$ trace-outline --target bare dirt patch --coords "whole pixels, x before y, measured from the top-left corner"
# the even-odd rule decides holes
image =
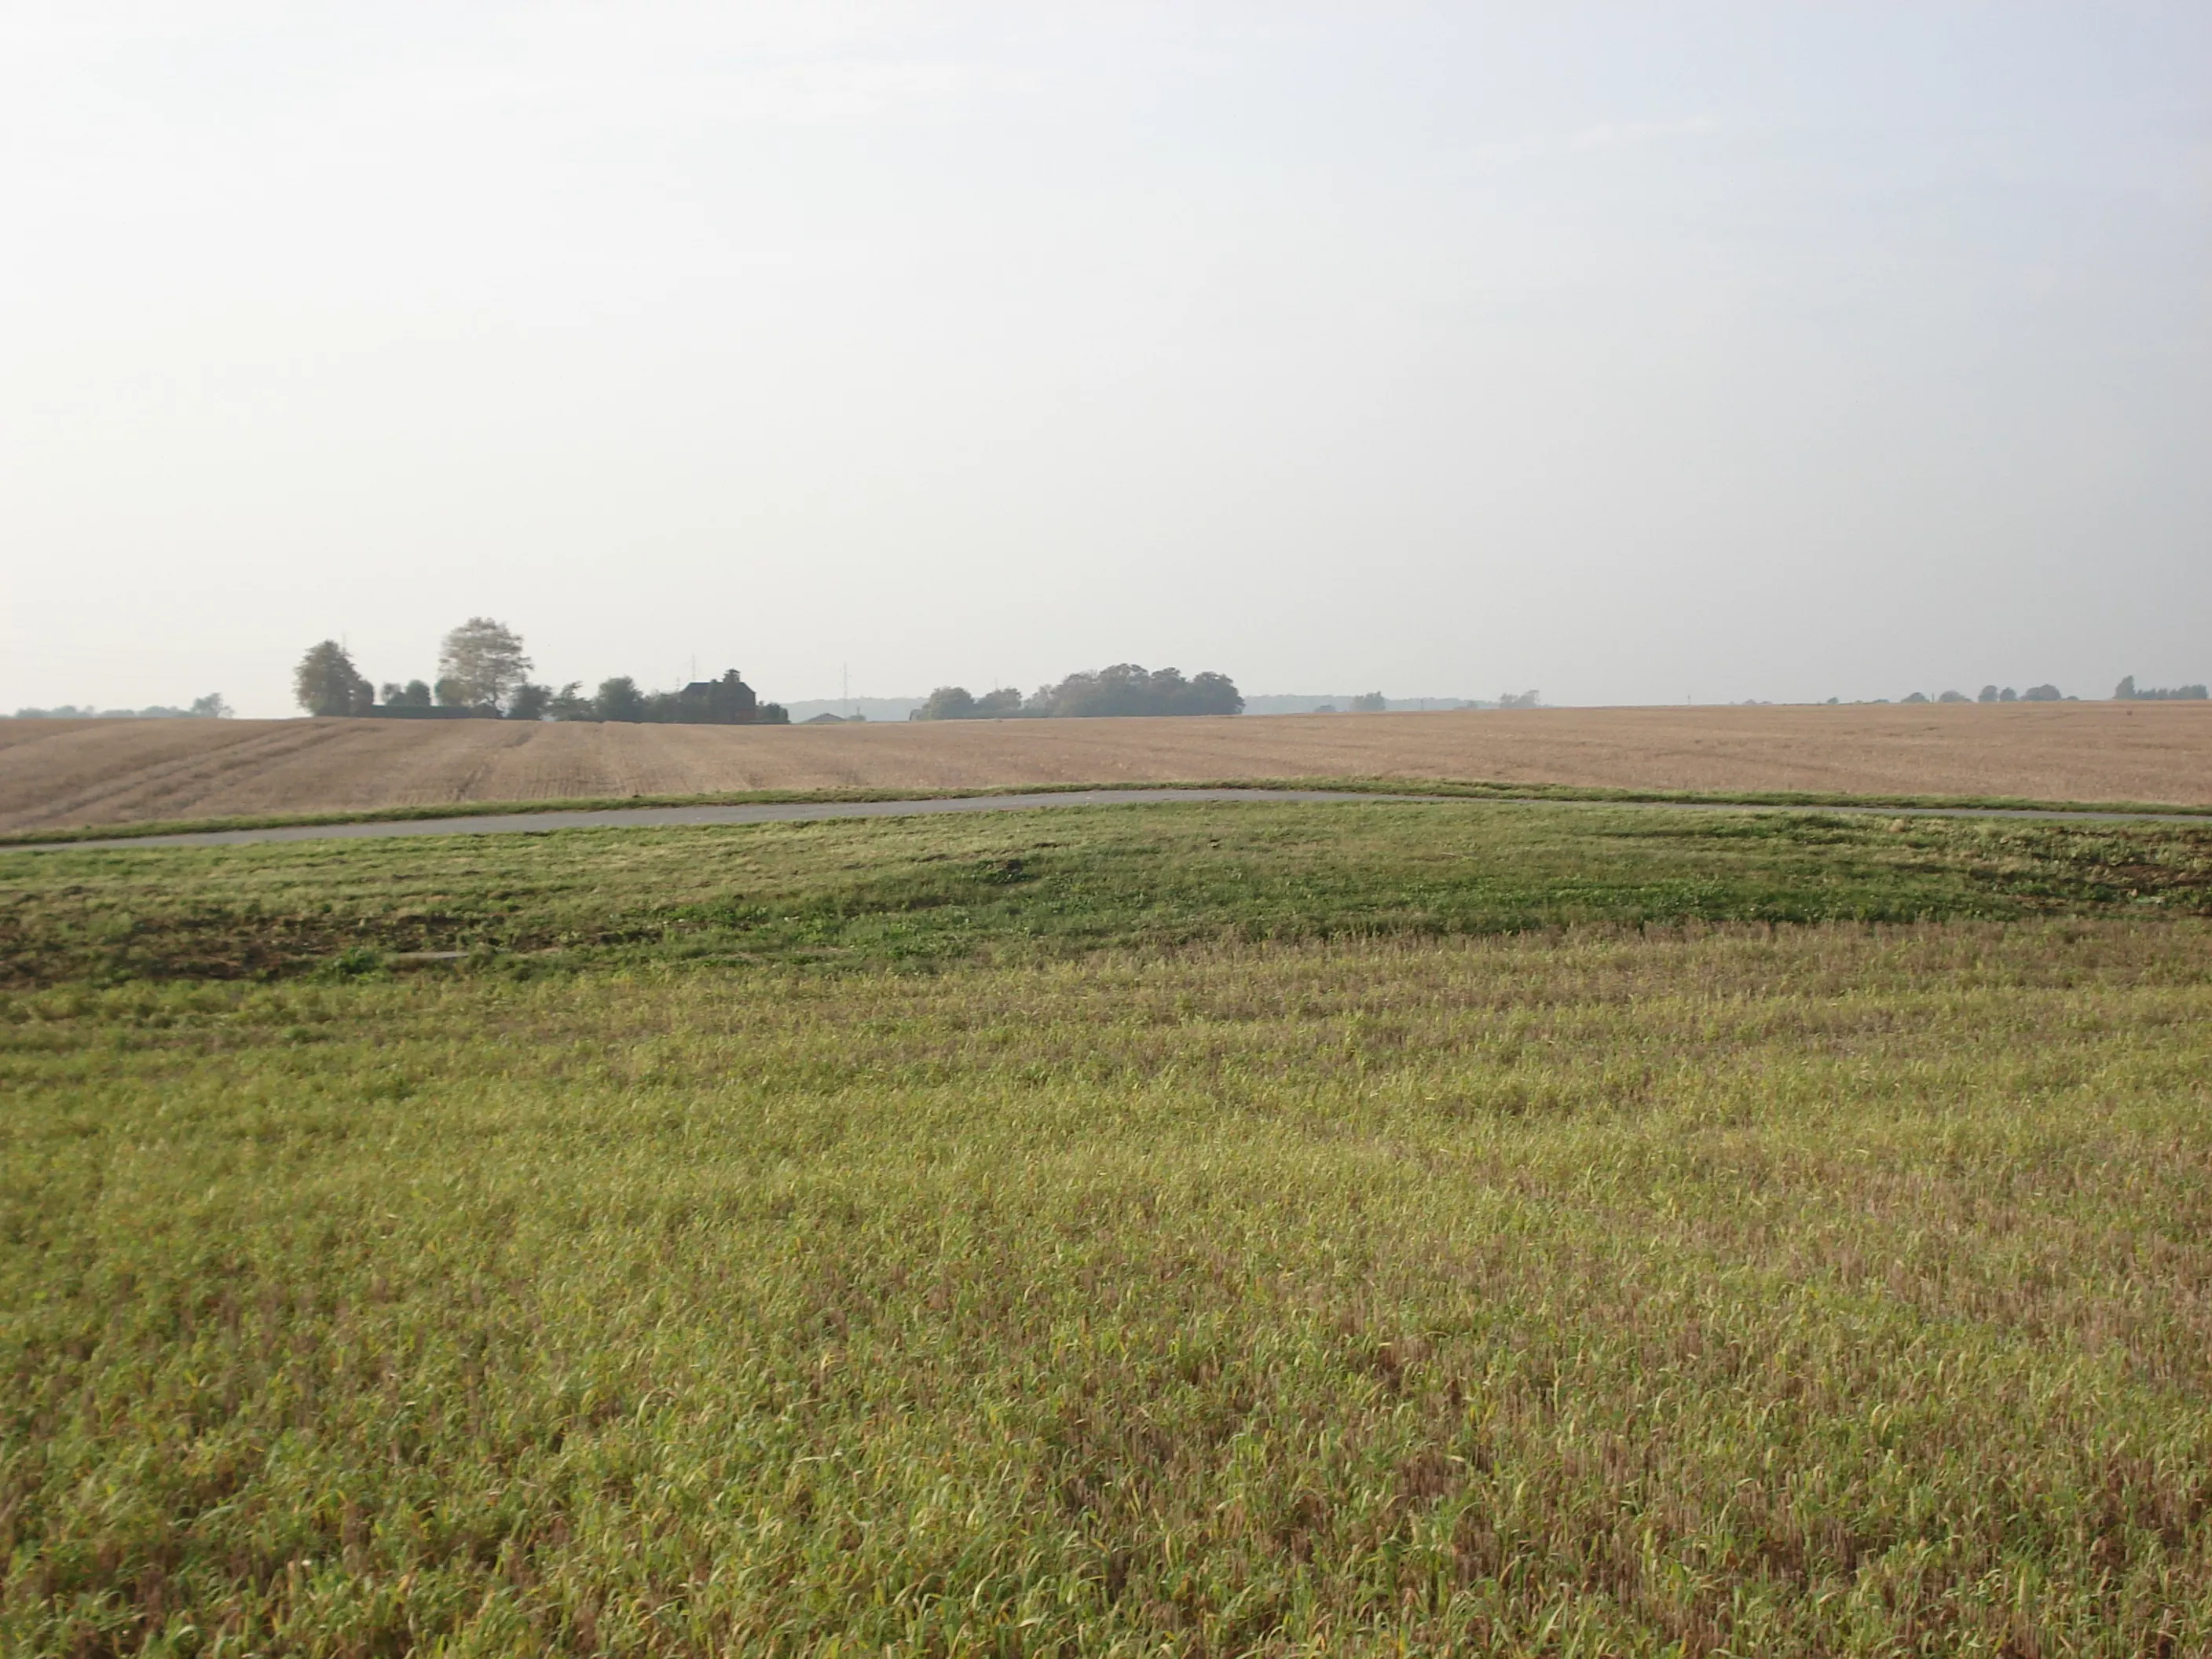
[[[1976,795],[2212,805],[2212,705],[2095,703],[2049,705],[1567,709],[1320,716],[920,723],[784,728],[355,720],[0,722],[0,830],[224,816],[367,810],[422,805],[847,787],[933,790],[1060,783],[1359,777],[1510,781],[1626,788]]]

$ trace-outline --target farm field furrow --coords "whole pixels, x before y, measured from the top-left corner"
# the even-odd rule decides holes
[[[356,811],[456,802],[665,796],[761,789],[952,789],[1051,783],[1387,777],[1632,788],[1966,795],[2212,805],[2212,708],[2187,703],[1575,709],[1285,717],[969,721],[783,728],[444,721],[118,721],[0,723],[0,830],[264,813]]]

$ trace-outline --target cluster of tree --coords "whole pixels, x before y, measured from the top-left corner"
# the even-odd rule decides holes
[[[2207,700],[2208,688],[2203,683],[2169,688],[2138,688],[2132,675],[2122,678],[2113,692],[2114,700],[2129,701]]]
[[[1347,709],[1355,713],[1382,712],[1425,712],[1495,708],[1492,701],[1455,698],[1391,698],[1377,691],[1343,696],[1309,694],[1264,694],[1247,696],[1243,712],[1249,715],[1273,715],[1337,713]]]
[[[1916,691],[1899,700],[1905,704],[1927,704],[1932,702],[1952,704],[1978,702],[1984,703],[2010,702],[2017,701],[2052,702],[2075,700],[2069,698],[2055,685],[2048,684],[2032,687],[2025,694],[2008,687],[2002,689],[1994,684],[1985,685],[1975,699],[1954,690],[1946,690],[1932,699],[1923,692]],[[1830,698],[1830,703],[1838,702],[1838,699]],[[1877,702],[1886,702],[1887,699],[1877,699]]]
[[[1388,712],[1390,702],[1380,690],[1351,696],[1346,704],[1349,712],[1356,714]],[[1539,693],[1533,690],[1522,693],[1502,692],[1494,706],[1500,708],[1534,708],[1541,707]],[[1334,714],[1340,712],[1334,703],[1323,703],[1310,711],[1317,714]],[[1482,707],[1480,703],[1469,703],[1458,700],[1446,700],[1443,706],[1449,708]]]
[[[518,634],[498,621],[478,616],[450,631],[442,641],[435,684],[419,679],[373,687],[339,641],[326,640],[310,648],[295,670],[295,690],[299,705],[313,714],[402,718],[488,718],[714,724],[784,724],[788,716],[778,704],[762,703],[734,668],[717,680],[693,683],[677,691],[643,692],[629,676],[603,681],[595,696],[582,696],[580,681],[556,689],[530,680],[532,664]]]
[[[910,713],[909,720],[933,720],[1012,718],[1024,714],[1022,694],[1012,687],[989,691],[980,697],[961,686],[946,686],[936,688],[918,708]]]
[[[958,686],[939,687],[908,717],[913,720],[1235,714],[1243,712],[1244,699],[1226,675],[1206,671],[1187,678],[1176,668],[1148,671],[1135,664],[1120,664],[1092,672],[1073,674],[1056,684],[1041,687],[1025,700],[1014,688],[1002,688],[978,696]]]
[[[643,692],[631,677],[617,677],[602,682],[594,696],[581,696],[579,683],[571,683],[551,694],[542,717],[559,720],[696,724],[788,724],[788,713],[781,704],[759,702],[754,691],[733,668],[717,679],[689,684],[679,690]]]
[[[231,718],[234,712],[220,693],[210,693],[185,708],[155,705],[137,709],[100,709],[65,705],[50,708],[25,708],[15,710],[15,719],[84,719]]]

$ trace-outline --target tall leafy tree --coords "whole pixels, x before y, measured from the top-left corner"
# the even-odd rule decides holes
[[[295,669],[295,698],[301,707],[320,717],[366,713],[374,702],[374,687],[357,671],[349,653],[338,641],[327,639],[309,648]]]
[[[525,652],[521,637],[499,621],[476,616],[447,633],[441,646],[439,662],[440,699],[465,707],[503,708],[513,694],[525,684],[533,664]]]
[[[571,681],[553,692],[548,709],[552,719],[563,721],[588,721],[599,718],[593,700],[580,694],[580,682]]]
[[[514,690],[506,711],[507,719],[537,721],[547,719],[556,693],[552,688],[526,681]]]
[[[631,677],[619,676],[602,681],[594,701],[598,717],[600,720],[635,722],[647,719],[646,699]]]
[[[967,719],[974,716],[977,699],[966,688],[959,686],[941,686],[933,690],[921,708],[911,717],[916,720],[933,720]]]

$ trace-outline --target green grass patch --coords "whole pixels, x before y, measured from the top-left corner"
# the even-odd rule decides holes
[[[397,955],[443,951],[535,970],[678,961],[913,966],[1219,942],[1481,933],[1595,923],[1888,921],[2112,912],[2189,914],[2212,908],[2212,830],[2184,826],[1407,803],[1186,804],[839,822],[27,854],[0,860],[0,969],[13,984],[364,973]]]
[[[1010,793],[1078,793],[1096,789],[1331,789],[1352,793],[1407,793],[1492,800],[1896,809],[2151,814],[2179,817],[2212,817],[2212,806],[2175,803],[2067,800],[2024,797],[1826,792],[1668,790],[1399,777],[1316,777],[1159,782],[1131,781],[1012,784],[969,788],[840,788],[411,805],[346,811],[246,815],[0,831],[0,847],[63,845],[82,841],[130,839],[193,833],[653,807],[979,799]]]
[[[2212,828],[1454,803],[1170,804],[875,820],[6,854],[0,872],[0,1652],[46,1655],[979,1655],[2184,1656],[2212,1645]]]
[[[79,985],[0,994],[0,1645],[23,1654],[831,1654],[2183,1655],[2212,1650],[2212,936],[2202,922],[2106,920],[1338,940],[952,964],[933,975],[635,968],[550,978]],[[982,888],[987,853],[872,824],[897,888],[938,844]],[[596,857],[623,892],[622,842],[581,838],[468,849],[496,859]],[[723,845],[793,849],[773,835],[692,834],[681,855],[640,841],[657,883]],[[1191,869],[1199,824],[1154,820],[1152,870]],[[1334,864],[1268,815],[1328,915]],[[1101,863],[1147,868],[1126,818],[1097,830]],[[227,882],[274,851],[169,868]]]

